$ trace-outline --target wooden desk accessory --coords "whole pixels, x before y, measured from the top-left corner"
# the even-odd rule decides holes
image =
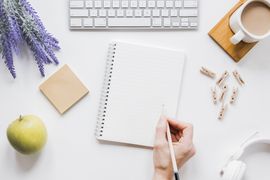
[[[232,90],[231,88],[231,91],[228,85],[225,81],[229,78],[230,74],[227,70],[222,74],[218,76],[218,80],[216,82],[215,80],[217,76],[217,73],[205,67],[201,67],[200,72],[204,75],[214,80],[214,86],[212,86],[211,91],[212,101],[214,105],[216,105],[220,106],[220,109],[218,113],[218,119],[221,120],[223,119],[226,112],[230,103],[230,105],[234,105],[239,93],[239,87],[245,85],[245,82],[240,74],[237,70],[233,71],[232,73],[236,81],[239,85],[240,86],[236,86],[234,83]],[[230,93],[230,97],[227,97],[229,94]]]
[[[229,24],[230,16],[247,0],[240,0],[221,20],[214,26],[208,34],[235,62],[239,62],[256,44],[257,43],[247,43],[243,42],[243,41],[236,45],[234,45],[230,42],[230,38],[234,35],[233,31],[230,28]]]

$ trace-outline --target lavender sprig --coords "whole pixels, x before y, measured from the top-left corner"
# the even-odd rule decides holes
[[[48,33],[36,12],[29,2],[26,0],[0,0],[0,52],[5,60],[5,64],[14,78],[16,77],[16,74],[13,61],[13,53],[19,54],[21,49],[22,45],[26,44],[32,52],[40,72],[42,76],[45,76],[44,65],[52,63],[59,64],[57,57],[55,55],[54,50],[60,50],[59,43],[50,33]]]
[[[13,78],[16,78],[15,67],[14,69],[13,59],[12,48],[15,49],[16,49],[16,39],[12,34],[13,33],[10,29],[10,20],[7,15],[7,11],[4,9],[3,2],[4,1],[0,0],[0,34],[1,40],[0,38],[1,44],[1,49],[2,57],[6,60],[4,61]],[[13,44],[14,42],[15,44]]]

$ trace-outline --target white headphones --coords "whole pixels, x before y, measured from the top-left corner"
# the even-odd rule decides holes
[[[262,138],[258,138],[248,142],[241,146],[237,152],[231,156],[226,165],[222,170],[221,172],[222,178],[224,180],[239,180],[243,179],[244,174],[246,169],[246,163],[243,163],[245,162],[239,160],[240,158],[244,153],[246,149],[252,146],[260,144],[269,144],[270,146],[270,139]]]

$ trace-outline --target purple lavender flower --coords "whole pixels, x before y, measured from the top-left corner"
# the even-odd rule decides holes
[[[3,56],[6,60],[5,59],[5,63],[8,68],[10,72],[14,79],[15,77],[16,79],[15,67],[14,69],[13,59],[12,50],[10,42],[9,42],[7,37],[3,37],[2,39],[3,47]]]
[[[12,35],[9,25],[9,20],[7,16],[6,15],[5,9],[3,7],[3,2],[4,1],[0,0],[0,29],[0,40],[1,44],[2,56],[5,60],[5,63],[13,78],[16,78],[15,68],[14,67],[13,61],[12,46],[15,50],[16,48],[16,41]]]
[[[19,47],[22,43],[22,38],[19,26],[15,19],[11,17],[8,18],[9,28],[9,37],[8,37],[10,41],[11,45],[11,46],[13,49],[18,55],[19,52],[19,48],[21,47]]]
[[[27,44],[32,52],[40,72],[42,76],[45,76],[44,65],[52,63],[59,64],[57,57],[55,55],[54,50],[60,50],[59,43],[50,33],[48,33],[36,12],[29,2],[26,0],[0,0],[0,52],[5,60],[5,64],[14,78],[16,77],[16,75],[13,60],[13,53],[19,54],[21,46],[24,44]]]
[[[57,39],[54,38],[51,34],[47,33],[47,31],[36,12],[33,8],[30,3],[25,0],[20,0],[20,3],[25,9],[33,18],[36,23],[38,28],[40,32],[40,35],[43,36],[44,41],[45,39],[46,44],[51,45],[51,47],[55,48],[55,49],[59,50],[60,48],[58,44],[59,43]]]

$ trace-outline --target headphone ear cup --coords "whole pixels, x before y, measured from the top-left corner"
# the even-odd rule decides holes
[[[241,180],[243,178],[246,168],[246,164],[244,162],[240,161],[239,161],[233,160],[235,161],[230,162],[227,166],[224,171],[223,178],[221,179],[226,180]]]

